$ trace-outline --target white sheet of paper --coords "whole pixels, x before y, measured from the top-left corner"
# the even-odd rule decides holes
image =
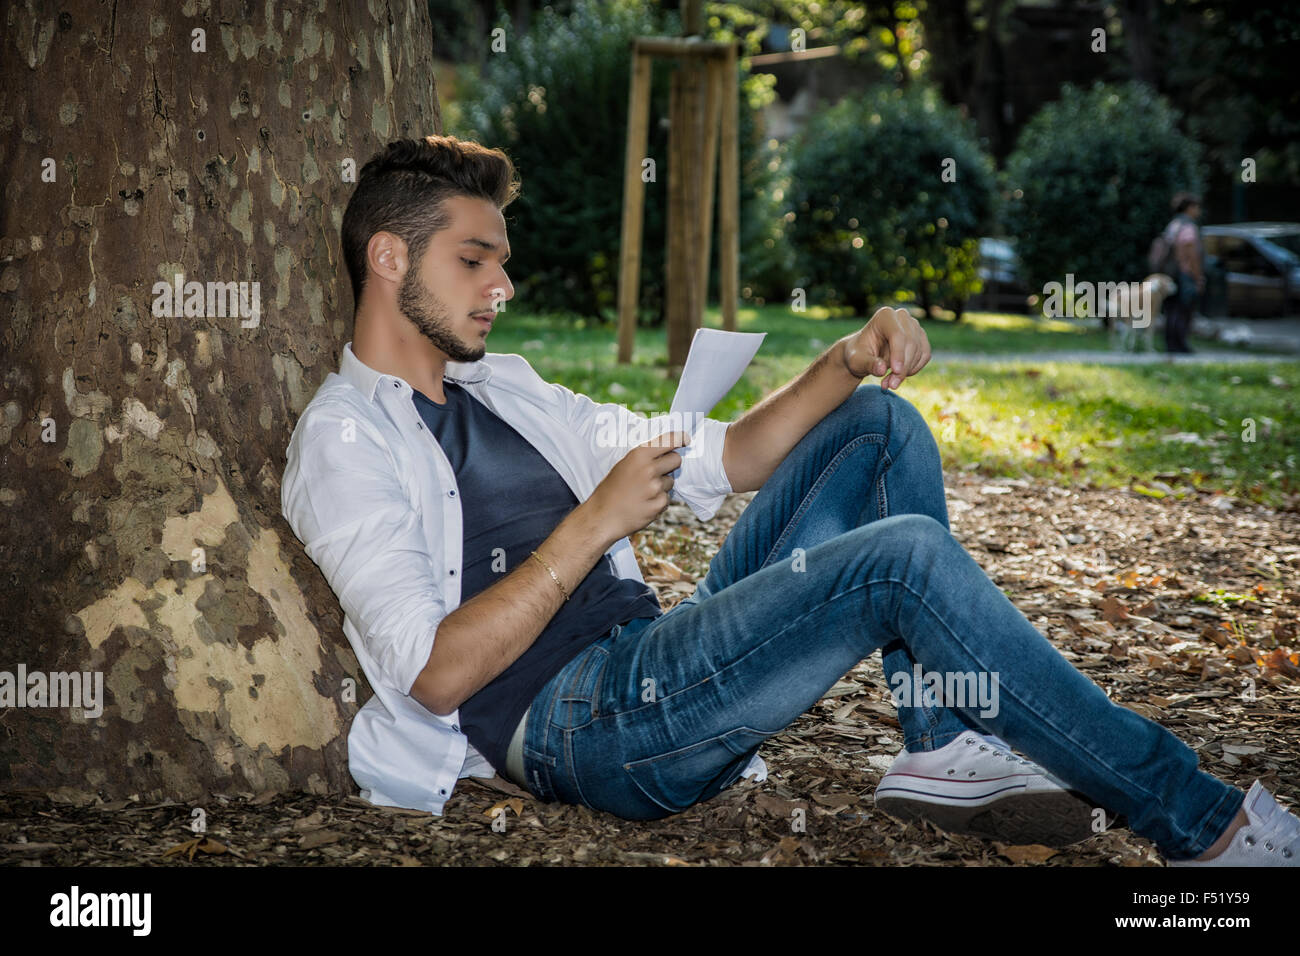
[[[694,424],[706,417],[737,382],[753,358],[767,333],[731,332],[709,328],[701,328],[696,331],[670,410],[671,414],[678,415],[683,422]],[[692,444],[682,454],[686,458],[695,451]],[[673,473],[674,480],[680,476],[680,468]]]

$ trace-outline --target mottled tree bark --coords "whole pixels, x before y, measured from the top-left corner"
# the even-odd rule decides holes
[[[58,6],[9,4],[0,27],[4,83],[0,91],[0,164],[7,174],[0,210],[0,504],[0,670],[23,700],[6,699],[0,672],[0,789],[40,789],[65,799],[200,799],[206,794],[276,789],[353,790],[346,764],[346,729],[369,690],[342,633],[339,602],[280,515],[279,484],[291,428],[351,335],[352,297],[340,254],[339,227],[357,168],[391,138],[441,133],[424,2],[134,4],[68,0]],[[43,707],[32,672],[102,674],[101,715],[48,692]],[[170,313],[161,290],[179,275],[193,284]]]

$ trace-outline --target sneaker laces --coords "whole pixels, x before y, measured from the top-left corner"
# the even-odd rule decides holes
[[[969,736],[963,742],[968,746],[979,744],[980,751],[990,751],[993,757],[1005,756],[1007,762],[1018,762],[1030,768],[1034,772],[1046,775],[1044,770],[1036,764],[1017,755],[989,745],[977,737]],[[955,768],[948,769],[949,776],[955,773]],[[974,776],[976,771],[969,771],[968,776]]]
[[[1263,824],[1253,824],[1242,828],[1246,834],[1243,838],[1244,845],[1249,848],[1261,847],[1269,853],[1280,853],[1285,859],[1292,859],[1300,849],[1300,825],[1294,816],[1278,806],[1273,819]]]

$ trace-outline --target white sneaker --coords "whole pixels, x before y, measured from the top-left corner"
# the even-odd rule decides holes
[[[899,754],[877,787],[874,801],[879,808],[902,820],[926,819],[951,832],[973,834],[1013,844],[1067,845],[1095,835],[1093,824],[1095,804],[1038,765],[1011,752],[1010,747],[1000,739],[971,731],[963,734],[939,750]]]
[[[1277,804],[1271,793],[1256,780],[1247,794],[1243,805],[1249,822],[1238,829],[1226,849],[1216,857],[1208,860],[1167,860],[1167,866],[1241,867],[1300,867],[1300,818]]]

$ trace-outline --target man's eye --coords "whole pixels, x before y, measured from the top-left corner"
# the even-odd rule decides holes
[[[462,257],[462,261],[468,266],[472,268],[477,266],[481,264],[481,260],[475,260],[471,261]]]

